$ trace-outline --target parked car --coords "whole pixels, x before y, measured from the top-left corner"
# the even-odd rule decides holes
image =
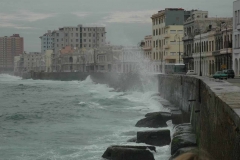
[[[214,79],[227,79],[228,78],[228,74],[226,74],[222,71],[217,71],[213,76]]]
[[[196,75],[196,74],[194,70],[188,70],[186,74],[187,75]]]
[[[228,78],[234,78],[235,76],[235,74],[233,70],[231,69],[227,69],[229,70],[223,70],[224,73],[228,75]]]

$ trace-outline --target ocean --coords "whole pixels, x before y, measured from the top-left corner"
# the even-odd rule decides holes
[[[124,92],[118,92],[106,85],[94,83],[89,76],[85,81],[61,81],[39,80],[22,80],[21,78],[2,74],[0,77],[0,159],[3,160],[102,160],[101,156],[109,145],[146,145],[126,142],[129,139],[136,136],[137,131],[150,130],[154,130],[147,128],[140,128],[134,127],[137,121],[143,118],[146,113],[158,111],[167,111],[152,95],[157,92],[157,83],[145,87],[144,91],[132,90]],[[157,147],[157,153],[154,154],[156,160],[168,160],[170,156],[170,145],[162,147]],[[168,127],[172,131],[171,121]]]

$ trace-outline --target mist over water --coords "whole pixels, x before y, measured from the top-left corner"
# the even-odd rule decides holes
[[[93,83],[89,76],[85,81],[73,81],[65,82],[61,81],[35,80],[23,80],[20,78],[7,75],[0,75],[0,148],[0,159],[9,160],[102,160],[101,156],[108,146],[116,144],[124,144],[137,145],[134,143],[127,143],[126,141],[135,136],[137,131],[150,129],[146,128],[138,128],[134,127],[137,121],[144,117],[145,113],[157,111],[166,111],[151,95],[157,92],[156,84],[150,83],[144,86],[144,91],[133,90],[125,92],[116,92],[113,88],[109,88],[107,85],[97,84]],[[155,159],[166,160],[170,157],[169,145],[157,148],[157,153],[155,153]],[[170,124],[169,129],[173,128]]]

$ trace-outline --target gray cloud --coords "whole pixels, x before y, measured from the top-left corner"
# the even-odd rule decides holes
[[[151,23],[151,15],[155,13],[157,11],[155,10],[143,10],[139,11],[120,11],[112,12],[107,16],[103,18],[103,21],[110,23]]]

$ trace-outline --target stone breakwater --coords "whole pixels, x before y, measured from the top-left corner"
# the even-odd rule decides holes
[[[184,123],[184,116],[180,110],[168,101],[162,98],[157,94],[152,96],[159,101],[166,108],[168,108],[169,112],[158,112],[150,113],[146,114],[144,118],[138,121],[135,126],[138,127],[143,127],[154,128],[156,130],[139,131],[136,136],[126,142],[144,143],[148,146],[135,146],[137,145],[129,146],[131,145],[125,146],[118,146],[114,145],[108,147],[102,156],[103,158],[111,160],[154,160],[154,152],[157,152],[155,147],[159,147],[171,144],[171,155],[170,160],[171,160],[181,154],[187,152],[191,152],[197,150],[196,136],[193,132],[193,130],[190,123]],[[162,129],[159,127],[166,127],[168,123],[165,123],[171,119],[174,125],[174,131],[171,135],[170,129]],[[189,119],[190,122],[190,116]]]

